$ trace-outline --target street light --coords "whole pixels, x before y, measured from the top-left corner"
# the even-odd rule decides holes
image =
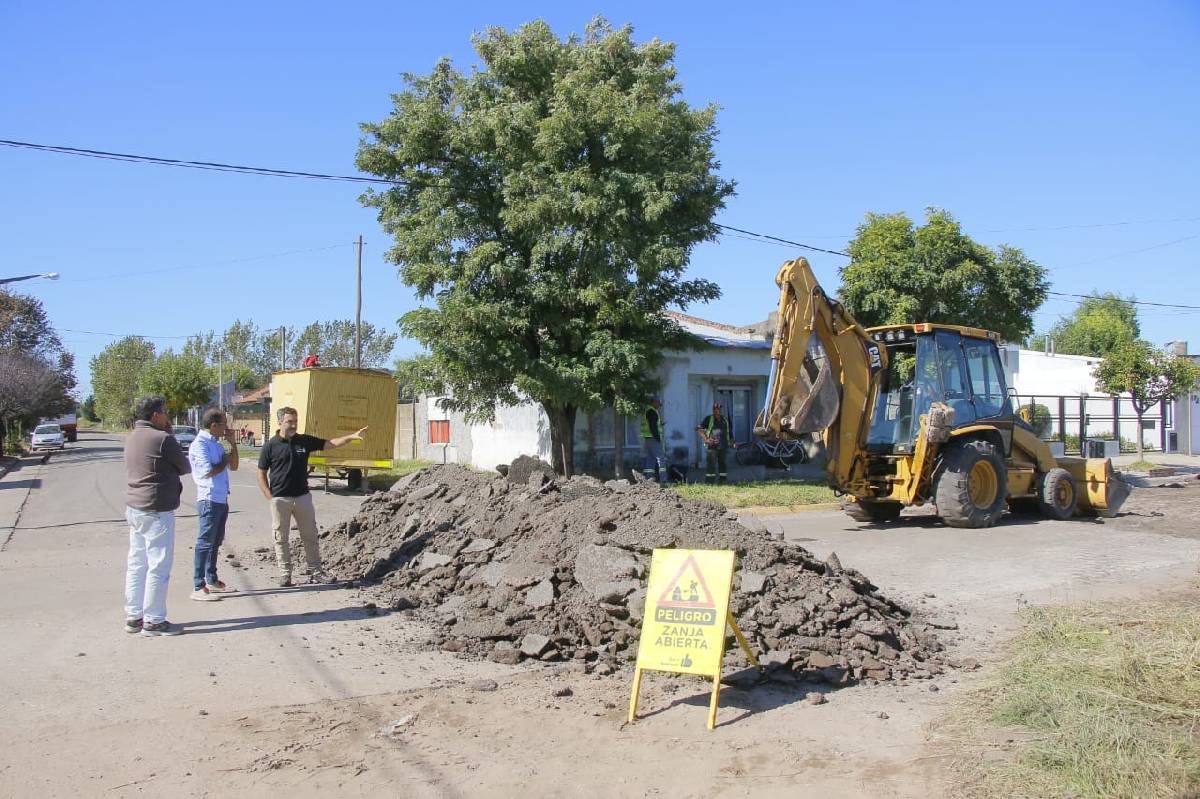
[[[57,272],[36,274],[7,278],[0,278],[0,285],[27,280],[41,278],[52,280],[58,280],[60,276]]]

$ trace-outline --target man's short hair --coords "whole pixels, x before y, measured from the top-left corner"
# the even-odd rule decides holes
[[[210,428],[213,424],[220,423],[225,421],[225,414],[219,407],[209,407],[204,412],[202,418],[202,426],[206,429]]]
[[[294,408],[286,406],[278,409],[276,412],[277,421],[281,422],[284,416],[289,415],[294,415],[298,417],[298,411]]]
[[[134,407],[136,419],[142,421],[149,421],[157,413],[161,412],[166,413],[166,402],[165,397],[158,395],[150,395],[136,399]]]

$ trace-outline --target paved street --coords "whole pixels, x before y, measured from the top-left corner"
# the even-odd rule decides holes
[[[440,678],[497,672],[496,664],[470,664],[416,652],[398,661],[392,655],[420,630],[391,618],[367,616],[348,590],[329,586],[273,587],[274,568],[254,557],[253,548],[271,545],[269,514],[253,480],[253,462],[234,474],[226,552],[235,554],[252,567],[238,570],[223,563],[222,579],[241,592],[213,604],[189,601],[196,524],[193,486],[187,477],[179,517],[167,617],[186,628],[181,637],[149,639],[123,633],[122,597],[128,529],[123,518],[124,474],[120,435],[83,432],[78,443],[43,466],[24,467],[0,482],[0,528],[11,523],[14,499],[32,485],[17,526],[0,555],[0,637],[5,649],[0,678],[5,718],[0,727],[0,796],[99,795],[110,788],[155,774],[187,795],[201,791],[210,770],[222,768],[219,740],[208,740],[216,716],[255,714],[260,708],[358,696],[425,685],[435,664]],[[315,491],[319,520],[326,524],[357,506],[362,497],[328,495]]]

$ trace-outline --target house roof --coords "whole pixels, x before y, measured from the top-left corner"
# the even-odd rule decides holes
[[[270,385],[268,384],[261,387],[234,395],[234,404],[251,404],[261,402],[270,399]]]
[[[750,349],[771,349],[771,344],[768,338],[748,327],[737,327],[700,318],[674,311],[667,311],[663,314],[674,320],[685,330],[703,339],[711,345],[719,347]]]

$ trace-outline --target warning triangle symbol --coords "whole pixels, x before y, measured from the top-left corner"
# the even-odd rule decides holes
[[[659,604],[691,608],[715,608],[715,603],[693,555],[688,555],[676,576],[669,582],[659,599]]]

